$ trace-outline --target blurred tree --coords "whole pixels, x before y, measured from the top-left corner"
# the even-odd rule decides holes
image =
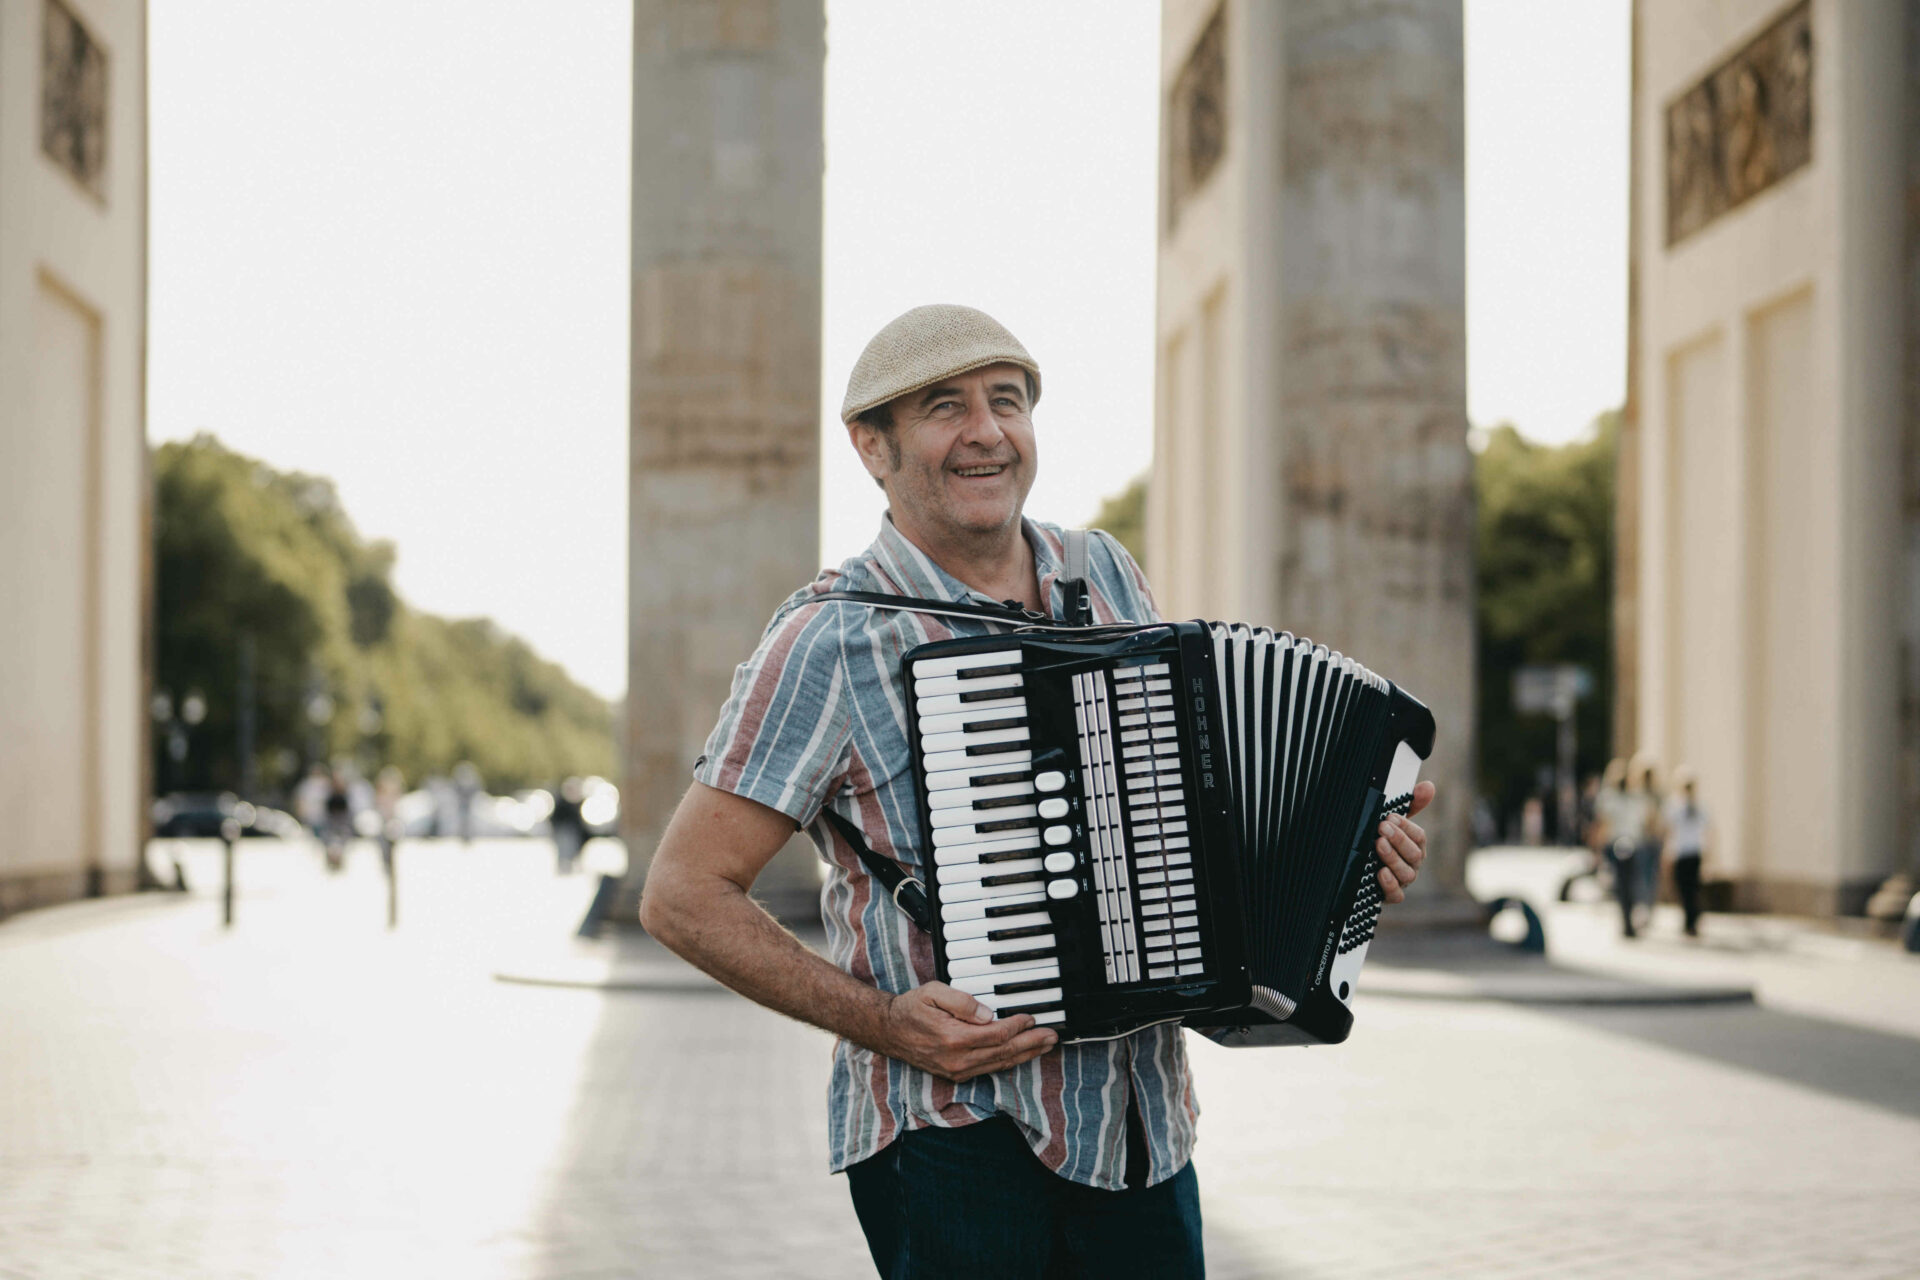
[[[1104,499],[1090,527],[1102,529],[1115,537],[1144,568],[1145,562],[1145,509],[1148,475],[1142,474],[1118,494]]]
[[[1557,448],[1526,441],[1508,424],[1493,428],[1474,466],[1477,507],[1477,641],[1479,786],[1504,825],[1510,823],[1529,795],[1538,794],[1539,772],[1555,761],[1555,722],[1547,716],[1517,714],[1512,699],[1513,672],[1523,664],[1578,663],[1593,672],[1593,690],[1576,711],[1579,778],[1602,769],[1610,749],[1612,565],[1616,412],[1597,418],[1590,438]]]
[[[176,789],[236,788],[242,773],[235,747],[243,634],[254,640],[257,775],[269,792],[289,784],[286,766],[314,756],[360,755],[367,766],[395,763],[414,781],[470,758],[496,791],[548,782],[562,774],[613,774],[615,758],[611,712],[605,702],[486,619],[450,621],[408,610],[390,583],[396,553],[390,543],[362,541],[325,478],[276,471],[203,435],[155,450],[157,686],[179,701],[195,690],[207,700],[206,721],[192,730],[185,766],[167,775]],[[317,725],[308,712],[316,692],[330,700],[333,714]]]

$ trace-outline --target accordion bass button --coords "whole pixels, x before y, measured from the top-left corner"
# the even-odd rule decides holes
[[[1062,790],[1065,784],[1065,777],[1063,773],[1058,771],[1046,771],[1037,775],[1034,780],[1034,785],[1037,790],[1043,792],[1054,792]]]
[[[1057,900],[1064,900],[1069,899],[1077,895],[1079,888],[1077,881],[1070,879],[1056,879],[1049,882],[1047,886],[1047,893],[1050,898]]]

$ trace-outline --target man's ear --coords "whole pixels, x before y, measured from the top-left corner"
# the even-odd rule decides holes
[[[891,471],[890,453],[880,431],[858,421],[848,424],[849,438],[869,475],[877,481],[883,481]]]

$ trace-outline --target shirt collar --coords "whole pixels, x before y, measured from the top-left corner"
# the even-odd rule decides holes
[[[897,586],[899,594],[959,602],[1001,603],[965,585],[941,568],[922,550],[901,533],[888,512],[883,517],[880,533],[868,552],[882,570]],[[1022,516],[1022,531],[1035,557],[1035,568],[1042,599],[1052,603],[1053,586],[1061,567],[1050,540],[1043,530],[1031,520]]]

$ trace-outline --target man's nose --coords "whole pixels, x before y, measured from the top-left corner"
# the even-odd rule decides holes
[[[993,446],[1000,442],[1004,434],[987,398],[983,397],[977,400],[969,399],[960,439],[967,442]]]

